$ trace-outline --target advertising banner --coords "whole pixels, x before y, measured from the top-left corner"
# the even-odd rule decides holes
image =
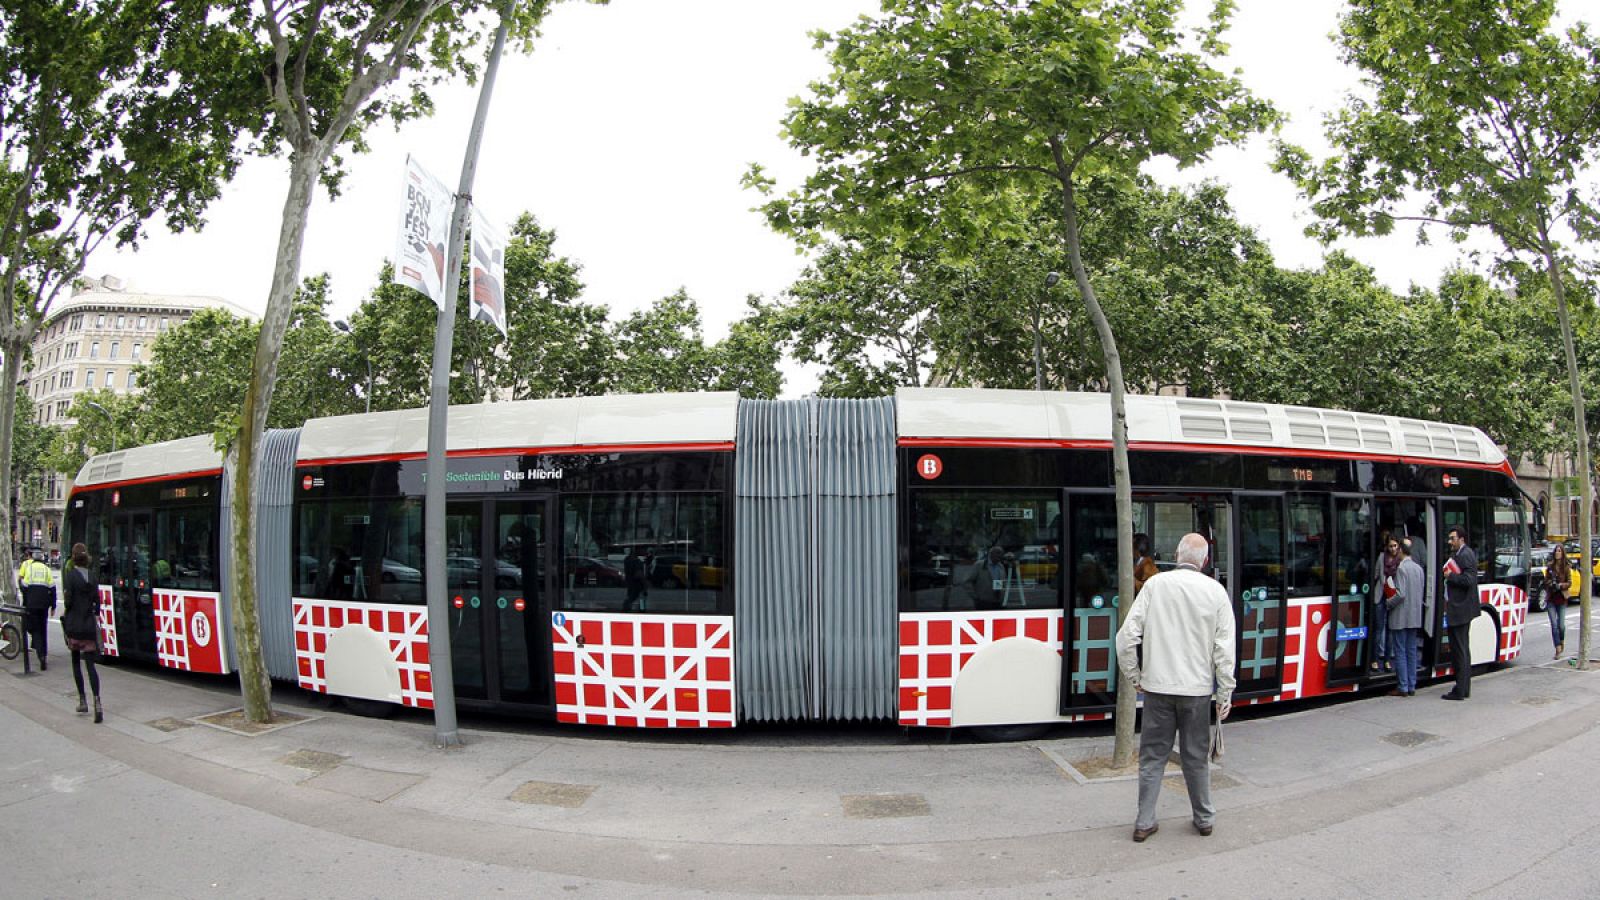
[[[428,296],[442,309],[447,297],[445,272],[453,195],[444,185],[425,171],[415,159],[408,156],[403,191],[400,222],[394,266],[393,282],[414,288]]]
[[[503,291],[505,244],[503,236],[487,222],[480,210],[474,205],[471,239],[472,250],[470,312],[472,319],[494,324],[504,336],[507,330]]]

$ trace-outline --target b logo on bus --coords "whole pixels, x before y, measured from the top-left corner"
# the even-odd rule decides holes
[[[916,467],[917,473],[926,480],[932,480],[938,478],[942,473],[942,462],[937,455],[925,454],[917,460]]]

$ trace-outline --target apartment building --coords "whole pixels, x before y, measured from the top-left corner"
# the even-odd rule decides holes
[[[34,403],[36,419],[42,424],[65,427],[75,423],[68,413],[78,392],[105,388],[122,394],[137,389],[134,373],[148,359],[156,338],[204,308],[221,308],[241,317],[256,318],[251,312],[222,298],[132,292],[117,278],[105,276],[79,281],[71,298],[55,304],[32,342],[31,359],[26,362],[20,384]],[[14,541],[52,551],[60,549],[60,526],[71,473],[45,474],[39,487],[40,506],[36,512],[15,522]]]

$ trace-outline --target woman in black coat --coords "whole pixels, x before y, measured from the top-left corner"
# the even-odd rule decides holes
[[[66,644],[71,653],[73,673],[79,696],[78,713],[86,713],[88,709],[85,693],[82,666],[86,665],[94,702],[94,723],[103,722],[99,680],[95,664],[100,652],[99,604],[98,587],[90,575],[89,557],[84,543],[73,544],[71,555],[72,567],[64,576],[65,605],[61,620]]]

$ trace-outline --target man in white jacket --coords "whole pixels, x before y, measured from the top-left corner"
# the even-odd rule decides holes
[[[1176,553],[1177,568],[1151,577],[1139,593],[1116,638],[1117,659],[1123,679],[1120,689],[1136,688],[1144,693],[1143,722],[1141,730],[1138,811],[1132,840],[1142,842],[1157,831],[1156,806],[1167,761],[1177,737],[1195,830],[1205,837],[1213,832],[1214,810],[1211,801],[1208,761],[1211,705],[1215,702],[1219,722],[1228,716],[1235,682],[1235,622],[1228,594],[1216,581],[1202,573],[1208,557],[1208,543],[1202,535],[1191,533],[1180,539]]]

